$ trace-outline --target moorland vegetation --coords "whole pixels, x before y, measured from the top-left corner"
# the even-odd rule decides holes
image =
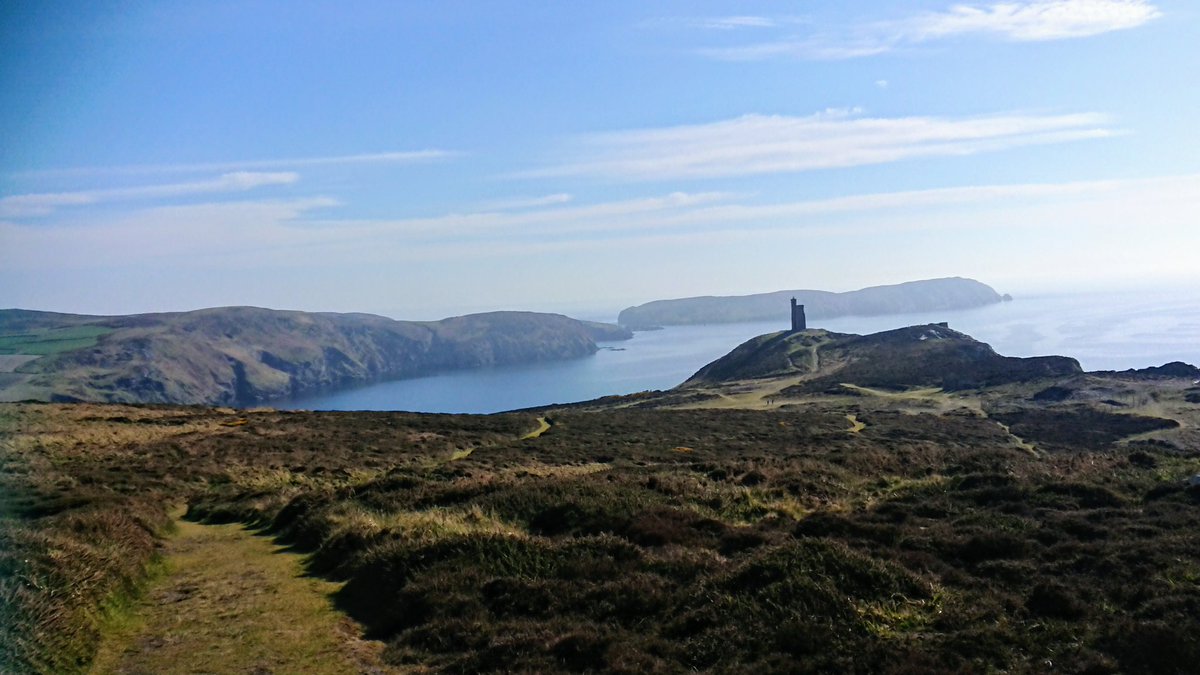
[[[834,371],[780,371],[749,362],[753,377],[733,371],[674,390],[494,416],[288,412],[156,406],[3,404],[4,517],[0,526],[0,656],[9,667],[47,672],[82,670],[104,634],[105,618],[125,607],[155,566],[156,542],[169,535],[169,509],[184,502],[193,522],[251,524],[307,554],[309,572],[344,584],[333,600],[386,647],[382,657],[395,666],[442,672],[557,671],[665,672],[1191,672],[1200,658],[1200,503],[1200,418],[1193,375],[1180,372],[1044,373],[964,388],[873,386],[865,380],[808,388],[803,383]],[[830,370],[864,361],[827,361]]]

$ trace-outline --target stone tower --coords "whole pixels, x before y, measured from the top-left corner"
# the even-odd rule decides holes
[[[806,321],[804,305],[798,305],[795,297],[791,298],[791,328],[792,332],[802,331],[806,330]]]

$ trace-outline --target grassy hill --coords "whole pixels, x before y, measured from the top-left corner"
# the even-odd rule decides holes
[[[451,318],[434,322],[404,322],[367,314],[310,313],[243,307],[226,307],[189,312],[106,317],[94,317],[13,310],[0,311],[0,355],[7,355],[10,372],[0,373],[0,399],[244,405],[316,389],[458,369],[581,357],[596,352],[596,341],[627,339],[630,332],[617,326],[579,321],[559,315],[524,312],[499,312]]]
[[[1027,358],[1006,357],[996,354],[988,345],[939,323],[898,329],[865,336],[833,333],[821,330],[774,333],[753,338],[697,372],[686,384],[695,385],[750,379],[798,376],[802,382],[795,386],[815,392],[844,383],[868,387],[939,387],[952,390],[988,387],[1006,383],[1079,374],[1083,371],[1075,359],[1055,356]]]

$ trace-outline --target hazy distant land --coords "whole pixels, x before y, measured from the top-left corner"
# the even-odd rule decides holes
[[[747,322],[777,320],[784,326],[789,320],[789,300],[794,297],[804,306],[810,320],[855,315],[863,316],[966,309],[1001,302],[1003,297],[988,285],[971,279],[954,277],[872,287],[841,293],[817,290],[788,290],[741,296],[709,296],[655,301],[622,310],[617,322],[635,330],[674,325]]]
[[[950,278],[877,287],[846,293],[787,291],[749,296],[658,301],[622,311],[617,325],[580,321],[562,315],[527,312],[492,312],[428,322],[397,321],[378,315],[298,312],[246,307],[223,307],[186,312],[109,316],[89,316],[14,309],[0,311],[0,400],[20,400],[195,404],[245,406],[325,390],[472,368],[529,364],[582,357],[597,352],[596,342],[631,338],[630,328],[777,319],[784,323],[791,296],[804,303],[811,318],[961,309],[1000,301],[1001,296],[988,286],[970,279]]]
[[[619,326],[576,320],[562,315],[527,312],[492,312],[428,322],[406,322],[368,314],[311,313],[244,307],[226,307],[185,312],[104,317],[17,310],[0,311],[0,400],[92,401],[97,402],[245,405],[319,389],[458,369],[518,364],[582,357],[597,351],[596,341],[627,340],[631,332]]]

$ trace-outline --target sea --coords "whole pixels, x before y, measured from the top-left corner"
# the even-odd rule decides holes
[[[600,344],[601,350],[589,357],[548,363],[458,371],[417,378],[375,383],[355,388],[319,393],[269,403],[279,409],[330,410],[399,410],[419,412],[485,413],[588,400],[604,396],[667,389],[678,385],[704,366],[752,337],[786,328],[786,319],[776,322],[680,326],[635,333],[632,340]],[[948,322],[950,327],[991,345],[1000,355],[1017,356],[1063,355],[1076,358],[1086,370],[1120,370],[1152,366],[1178,360],[1200,366],[1200,289],[1150,293],[1060,294],[1021,296],[1014,300],[966,310],[879,316],[851,316],[832,319],[809,318],[809,327],[844,333],[865,334],[918,324]]]

